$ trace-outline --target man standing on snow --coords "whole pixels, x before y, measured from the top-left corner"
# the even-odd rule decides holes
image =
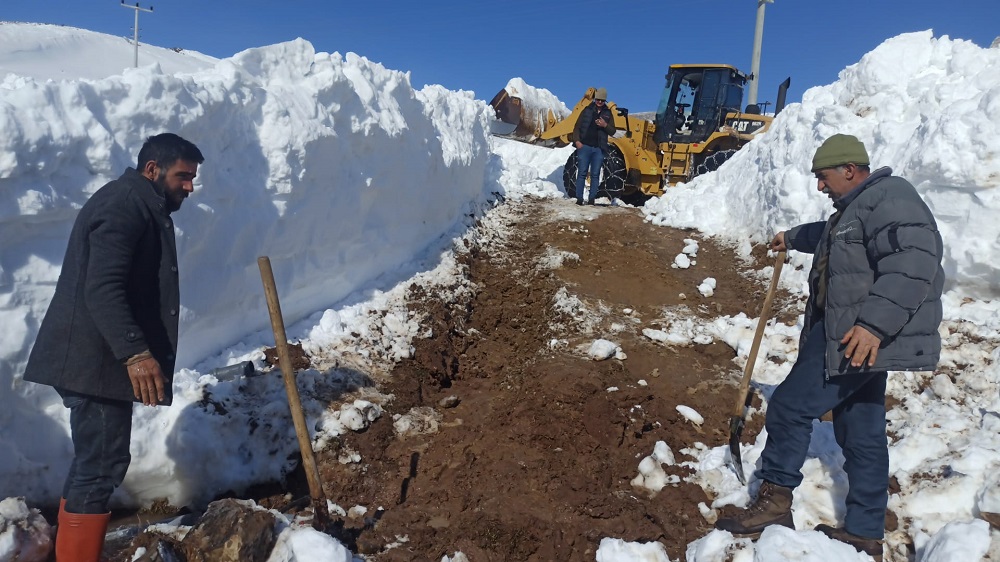
[[[821,524],[815,529],[881,560],[888,485],[888,457],[885,412],[887,370],[912,371],[934,370],[938,361],[942,342],[937,329],[942,318],[942,241],[934,217],[911,184],[885,167],[870,173],[869,158],[863,144],[854,136],[838,134],[827,139],[815,153],[812,170],[818,182],[817,188],[832,199],[836,212],[826,221],[805,224],[777,234],[770,244],[775,252],[790,249],[814,254],[798,359],[769,401],[765,424],[768,436],[756,477],[762,482],[756,501],[735,516],[720,519],[715,527],[740,535],[759,535],[767,525],[778,524],[794,528],[791,511],[793,491],[802,481],[801,469],[809,446],[813,420],[832,410],[835,436],[843,451],[849,484],[843,529]]]
[[[70,412],[70,427],[74,453],[59,509],[56,543],[56,562],[96,562],[100,556],[110,515],[107,504],[115,488],[122,483],[131,459],[129,453],[133,400],[150,406],[169,405],[178,334],[179,288],[174,228],[170,216],[193,190],[193,181],[203,157],[197,146],[174,134],[166,133],[149,137],[139,151],[137,169],[128,168],[121,177],[100,188],[81,209],[73,226],[55,293],[41,325],[23,379],[55,387]]]
[[[576,185],[576,205],[584,205],[583,196],[588,172],[592,181],[587,203],[593,205],[599,188],[601,170],[605,155],[609,153],[608,136],[614,134],[616,130],[612,113],[606,106],[606,88],[597,88],[594,101],[582,111],[574,129],[574,135],[578,166]]]

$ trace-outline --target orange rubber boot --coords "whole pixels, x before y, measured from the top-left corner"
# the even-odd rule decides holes
[[[99,514],[76,514],[65,511],[65,500],[61,499],[58,516],[55,551],[55,562],[100,562],[105,536],[111,513]]]

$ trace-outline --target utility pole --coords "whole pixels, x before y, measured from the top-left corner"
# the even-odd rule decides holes
[[[750,83],[748,97],[748,104],[756,104],[759,79],[759,69],[761,53],[761,49],[764,21],[765,5],[773,2],[773,0],[757,0],[756,22],[751,65]]]
[[[134,49],[134,67],[138,67],[138,48],[139,44],[138,40],[139,34],[139,13],[140,11],[153,13],[153,6],[151,5],[148,9],[140,7],[137,1],[133,7],[125,4],[124,0],[121,0],[121,6],[126,8],[133,9],[135,12],[133,41]]]

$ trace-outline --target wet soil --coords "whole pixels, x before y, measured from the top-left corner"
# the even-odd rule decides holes
[[[672,559],[682,558],[687,544],[711,528],[698,509],[699,502],[711,503],[699,486],[681,482],[652,495],[629,484],[657,441],[666,441],[680,462],[692,459],[681,452],[699,441],[713,447],[725,443],[741,372],[725,343],[670,347],[641,335],[642,328],[660,328],[665,307],[687,306],[690,314],[707,318],[744,312],[756,317],[767,287],[746,272],[768,264],[746,265],[729,250],[693,233],[649,225],[639,209],[604,206],[578,208],[565,200],[514,203],[503,243],[473,244],[463,261],[476,292],[465,302],[455,302],[414,288],[411,307],[425,314],[433,336],[414,342],[415,356],[399,364],[380,386],[394,396],[381,419],[365,432],[344,437],[338,444],[361,454],[361,465],[339,464],[335,450],[320,453],[321,474],[327,496],[340,506],[368,505],[365,520],[346,523],[340,538],[354,551],[376,561],[439,560],[460,550],[472,561],[593,560],[602,538],[662,542]],[[402,438],[395,433],[392,419],[416,408],[431,408],[440,416],[437,432]],[[595,361],[585,353],[597,337],[615,342],[627,357]],[[685,238],[699,241],[696,264],[684,270],[670,267],[685,245]],[[561,310],[556,304],[561,289],[579,299],[589,314]],[[695,409],[706,421],[697,427],[677,412],[679,403]],[[709,276],[717,280],[715,295],[704,298],[696,288]],[[760,428],[759,417],[747,426],[742,439],[752,441]],[[686,476],[688,468],[668,465],[667,475]],[[559,267],[551,268],[553,255],[562,257]]]
[[[712,447],[726,443],[742,370],[725,343],[670,346],[641,335],[644,328],[666,328],[668,308],[706,319],[743,313],[756,317],[766,294],[766,282],[751,273],[770,264],[763,247],[755,250],[750,264],[697,233],[646,224],[639,208],[573,205],[570,200],[531,200],[506,203],[499,214],[503,235],[470,236],[459,259],[473,290],[461,298],[411,286],[409,307],[422,317],[429,337],[412,342],[416,353],[376,380],[380,392],[392,397],[383,404],[384,414],[365,431],[342,436],[316,456],[325,495],[340,507],[366,506],[366,513],[335,518],[327,530],[365,560],[387,562],[438,560],[462,551],[470,561],[593,561],[603,538],[662,543],[671,559],[682,559],[687,544],[711,529],[697,505],[712,502],[697,485],[686,483],[685,450],[700,442]],[[663,440],[676,455],[677,464],[664,469],[681,480],[656,494],[632,486],[639,464]],[[247,494],[263,506],[289,512],[310,495],[301,470],[280,488],[265,485]],[[436,431],[400,437],[393,422],[414,410],[435,421]],[[619,345],[625,357],[596,361],[586,354],[592,342],[602,337]],[[691,238],[699,244],[696,263],[685,270],[670,266]],[[743,432],[743,442],[751,442],[759,431],[763,416],[754,416]],[[677,405],[690,406],[705,419],[699,427],[678,413]],[[696,288],[709,276],[718,281],[713,296],[703,297]],[[361,462],[341,463],[344,452],[360,454]],[[780,293],[774,309],[787,297]]]

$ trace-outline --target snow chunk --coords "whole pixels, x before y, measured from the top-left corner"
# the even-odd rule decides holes
[[[976,506],[980,512],[1000,513],[1000,475],[994,474],[986,478],[982,486],[976,496]]]
[[[704,418],[698,412],[691,408],[687,406],[683,405],[677,405],[676,410],[686,419],[696,425],[700,426],[704,422]]]
[[[561,268],[566,263],[579,264],[580,260],[580,256],[572,252],[559,250],[548,246],[543,257],[538,260],[538,268],[542,270],[553,270]]]
[[[717,283],[714,278],[709,277],[704,280],[698,287],[698,291],[704,296],[709,297],[713,296],[715,288]]]
[[[340,420],[343,425],[354,431],[360,431],[366,428],[382,414],[382,410],[379,405],[363,400],[358,399],[349,405],[343,405],[340,410]]]
[[[990,548],[990,525],[986,521],[978,520],[950,522],[933,535],[924,547],[921,559],[930,561],[959,560],[981,560]]]
[[[613,562],[621,560],[633,560],[647,562],[671,562],[664,546],[658,542],[641,543],[637,542],[627,542],[621,539],[603,538],[600,543],[596,556],[596,562]]]
[[[397,434],[400,438],[417,435],[437,433],[442,416],[435,409],[428,407],[415,407],[406,414],[396,417],[393,426]]]
[[[620,352],[621,348],[615,343],[605,339],[599,339],[592,342],[592,343],[587,353],[590,358],[596,361],[605,360],[610,358]]]
[[[0,501],[0,552],[5,555],[4,560],[14,560],[28,562],[44,562],[52,548],[53,529],[41,515],[37,509],[28,509],[23,497],[12,497]]]
[[[381,417],[383,411],[380,405],[361,399],[357,399],[348,404],[342,404],[338,410],[325,410],[316,425],[316,435],[314,445],[317,449],[323,448],[330,439],[350,431],[361,431],[369,427],[372,422]]]
[[[930,386],[931,390],[939,397],[943,400],[952,400],[959,394],[959,390],[948,376],[944,374],[937,374],[934,377]]]
[[[666,342],[668,338],[668,334],[661,330],[647,328],[642,330],[642,334],[648,338],[660,342]]]
[[[675,457],[669,446],[663,441],[657,441],[654,446],[654,450],[652,456],[654,459],[663,464],[670,465],[675,465]]]
[[[684,239],[683,241],[685,245],[683,249],[682,248],[682,253],[687,255],[692,258],[696,257],[699,249],[699,244],[697,240],[691,239]]]
[[[652,454],[642,459],[638,467],[639,473],[630,483],[634,488],[645,488],[652,494],[657,493],[668,484],[677,484],[681,480],[675,475],[667,475],[661,465],[675,465],[675,458],[673,452],[664,441],[657,441]]]

